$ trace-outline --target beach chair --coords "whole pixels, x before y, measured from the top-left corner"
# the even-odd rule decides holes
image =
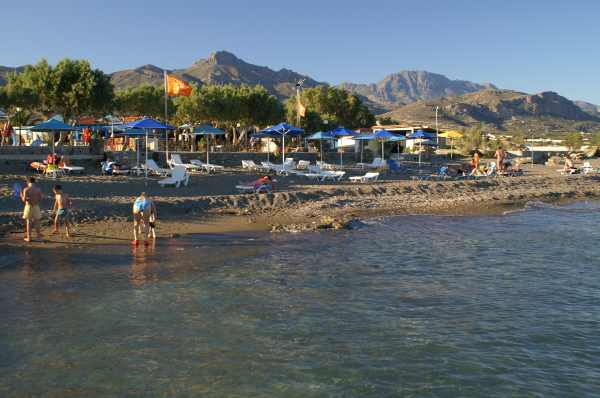
[[[322,170],[333,170],[337,167],[335,165],[331,164],[321,161],[317,161],[316,163],[318,167]]]
[[[320,173],[320,175],[319,179],[323,182],[327,181],[328,180],[333,181],[337,181],[339,182],[345,176],[346,172],[344,171],[324,171]]]
[[[378,180],[380,173],[376,172],[369,172],[362,176],[354,176],[349,178],[350,181],[356,183],[360,182],[361,183],[374,182]]]
[[[160,176],[168,176],[172,172],[168,169],[167,169],[159,167],[153,159],[148,159],[146,163],[142,166],[150,173],[153,174]]]
[[[81,174],[84,173],[85,169],[85,168],[80,166],[64,165],[64,164],[60,166],[60,168],[63,172],[63,173],[68,175],[71,174],[77,173]]]
[[[363,168],[367,168],[376,169],[380,168],[385,167],[386,163],[384,162],[382,158],[377,157],[376,156],[371,163],[357,163],[357,165]]]
[[[588,161],[587,161],[583,163],[582,170],[583,174],[587,174],[594,173],[596,170],[592,167],[590,162]]]
[[[45,175],[49,176],[54,179],[59,177],[64,176],[64,171],[57,166],[52,164],[48,164],[44,172]]]
[[[204,169],[203,167],[193,163],[184,163],[181,158],[182,157],[178,154],[171,154],[170,159],[168,163],[171,168],[178,167],[184,167],[186,170],[191,171],[199,171]]]
[[[205,163],[200,160],[194,159],[190,160],[191,164],[204,170],[208,173],[214,173],[219,170],[223,170],[224,168],[223,166]]]
[[[172,170],[172,176],[159,181],[157,183],[163,187],[167,185],[173,185],[178,188],[179,188],[182,182],[186,187],[189,182],[189,175],[184,167],[180,166],[175,166]]]
[[[250,171],[258,171],[260,170],[260,166],[255,163],[254,161],[250,160],[243,160],[241,161],[242,165],[242,169]]]
[[[299,160],[297,164],[296,165],[296,169],[299,170],[308,170],[308,168],[310,165],[310,161],[303,160]]]

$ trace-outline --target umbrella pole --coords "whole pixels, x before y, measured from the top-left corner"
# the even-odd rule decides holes
[[[283,133],[282,136],[282,166],[285,162],[285,133]]]
[[[210,136],[208,135],[206,135],[206,163],[209,164],[210,164],[209,159],[209,142]]]
[[[323,162],[323,140],[320,140],[319,142],[320,148],[321,158],[321,162]]]
[[[453,139],[451,139],[451,152],[450,157],[452,160],[453,156]]]
[[[146,131],[145,138],[145,164],[147,164],[148,156],[148,133],[146,128],[145,133]],[[147,179],[148,174],[148,170],[146,166],[145,168],[145,178]]]
[[[384,142],[383,139],[381,143],[382,147],[382,160],[385,160],[384,149]]]
[[[270,163],[270,138],[267,138],[267,162]]]
[[[363,141],[361,139],[361,156],[360,158],[361,168],[364,167],[363,163],[363,159],[364,145]]]

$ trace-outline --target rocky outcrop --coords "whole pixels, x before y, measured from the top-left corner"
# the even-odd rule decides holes
[[[443,75],[422,71],[403,71],[389,75],[379,82],[374,84],[362,84],[342,83],[341,86],[357,94],[365,97],[372,102],[385,108],[392,109],[415,101],[436,99],[447,96],[457,96],[482,90],[488,88],[496,88],[490,84],[481,84],[460,80],[452,80]]]

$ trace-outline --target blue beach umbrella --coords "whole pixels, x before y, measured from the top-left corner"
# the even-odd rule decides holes
[[[408,139],[419,140],[419,145],[420,143],[419,150],[418,165],[420,169],[421,163],[421,156],[422,142],[426,140],[430,140],[435,136],[431,133],[429,133],[422,130],[418,130],[407,136]]]
[[[359,134],[358,133],[352,130],[343,127],[339,127],[335,129],[334,129],[329,132],[334,138],[343,137],[351,137],[356,136]],[[340,147],[340,166],[343,166],[343,147]]]
[[[320,131],[313,134],[307,138],[307,140],[320,141],[321,141],[320,145],[321,161],[323,161],[323,148],[322,141],[325,141],[330,140],[333,138],[331,132],[326,132]]]
[[[123,125],[127,129],[142,129],[145,133],[145,158],[146,164],[148,159],[148,150],[147,146],[148,136],[148,130],[161,130],[165,131],[165,135],[168,130],[175,130],[175,127],[160,122],[150,118],[145,118]],[[168,162],[168,136],[167,138],[167,145],[165,153]],[[145,168],[145,176],[147,179],[148,170],[149,169]]]
[[[193,129],[193,134],[196,135],[207,136],[206,149],[206,163],[210,165],[209,156],[209,150],[208,137],[213,136],[223,136],[226,134],[224,130],[214,127],[210,125],[202,125]]]
[[[53,133],[57,132],[74,131],[78,131],[79,128],[69,125],[61,121],[54,118],[50,119],[34,126],[29,129],[30,131],[39,132],[49,132]],[[54,144],[55,146],[54,139],[54,134],[52,134],[52,152],[54,152]]]
[[[291,125],[287,123],[280,123],[270,127],[261,131],[257,134],[255,134],[251,137],[256,138],[258,134],[262,134],[261,138],[265,137],[274,138],[282,138],[282,163],[285,163],[285,136],[298,136],[303,134],[304,130],[300,128]]]

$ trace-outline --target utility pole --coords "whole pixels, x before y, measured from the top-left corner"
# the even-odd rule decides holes
[[[434,109],[435,109],[435,114],[436,132],[436,143],[438,146],[438,150],[439,148],[439,138],[438,121],[438,114],[439,106],[436,105]]]

